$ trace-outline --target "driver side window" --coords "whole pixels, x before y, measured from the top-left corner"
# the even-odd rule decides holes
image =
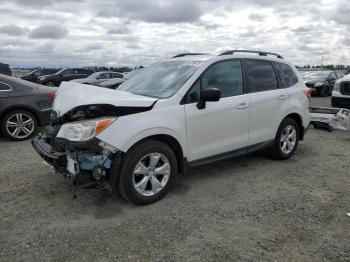
[[[227,61],[219,62],[209,67],[201,76],[192,87],[186,98],[186,103],[191,103],[198,102],[200,97],[200,90],[211,87],[212,88],[218,88],[221,92],[221,98],[240,95],[243,94],[243,80],[241,62],[238,60],[231,60]]]
[[[71,69],[66,69],[68,70],[65,70],[60,74],[64,76],[73,74],[73,70]]]

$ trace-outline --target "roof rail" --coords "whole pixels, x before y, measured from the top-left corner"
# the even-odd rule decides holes
[[[181,53],[183,54],[179,54],[172,57],[172,58],[176,58],[188,56],[201,55],[209,55],[206,53]]]
[[[263,56],[272,55],[276,56],[281,59],[283,59],[284,58],[280,55],[276,53],[262,51],[250,50],[228,50],[230,51],[226,51],[218,55],[220,56],[227,55],[231,55],[235,53],[255,53],[259,55],[259,56]]]

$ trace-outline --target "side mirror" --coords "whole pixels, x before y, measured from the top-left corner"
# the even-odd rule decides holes
[[[206,106],[206,102],[212,102],[219,101],[221,96],[221,92],[219,89],[215,88],[207,88],[203,90],[202,90],[200,95],[200,99],[198,103],[197,104],[197,108],[200,109],[204,109]]]

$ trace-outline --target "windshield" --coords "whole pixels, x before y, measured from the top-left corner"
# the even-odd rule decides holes
[[[94,73],[87,77],[87,79],[97,79],[97,77],[102,73],[99,72],[95,72],[97,73]]]
[[[328,77],[329,73],[330,72],[318,72],[314,73],[310,73],[304,76],[305,79],[323,79]]]
[[[157,63],[143,70],[121,85],[118,90],[132,93],[145,96],[160,98],[167,98],[173,95],[194,73],[198,68],[201,63],[190,61],[167,61],[165,62]]]

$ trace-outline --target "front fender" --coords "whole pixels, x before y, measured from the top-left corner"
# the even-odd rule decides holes
[[[124,152],[126,152],[134,145],[140,141],[149,137],[156,135],[166,135],[171,137],[177,140],[179,143],[181,147],[185,157],[187,156],[186,147],[185,141],[183,137],[175,131],[170,129],[164,128],[158,127],[160,128],[154,128],[146,130],[135,135],[129,138],[131,139],[127,140],[122,147],[123,148],[118,148]]]
[[[107,128],[100,133],[97,138],[117,148],[123,152],[127,152],[134,144],[148,137],[159,135],[167,135],[176,139],[182,148],[184,156],[187,156],[187,148],[185,114],[183,106],[178,106],[174,107],[154,109],[150,111],[124,116],[120,117]]]

